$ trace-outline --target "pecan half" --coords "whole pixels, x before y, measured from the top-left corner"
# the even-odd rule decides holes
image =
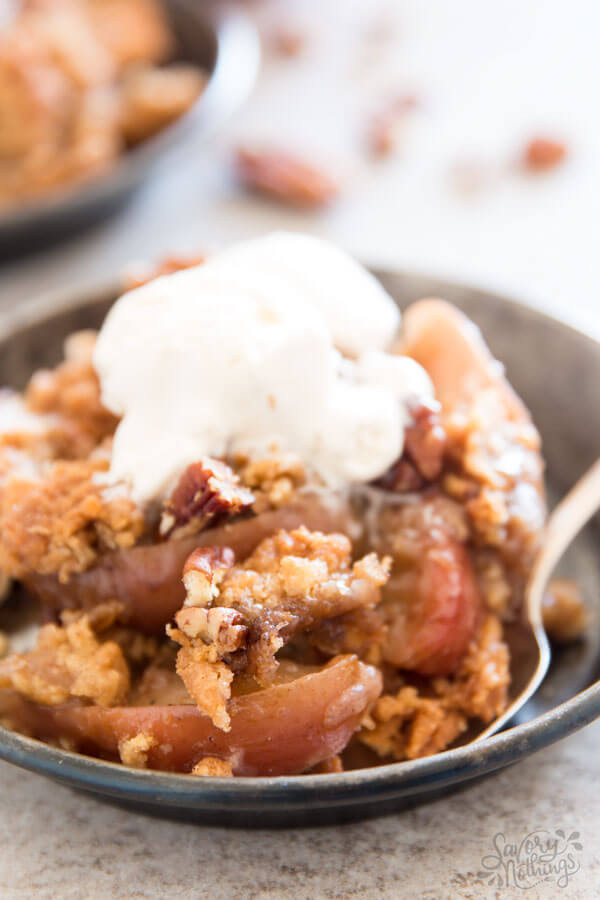
[[[181,476],[169,499],[166,501],[160,524],[160,534],[164,537],[182,537],[199,532],[210,522],[239,514],[251,507],[255,499],[254,495],[240,484],[239,479],[228,465],[218,460],[206,458],[188,466]]]
[[[426,482],[433,482],[441,474],[447,438],[440,420],[441,405],[435,400],[419,402],[411,407],[412,423],[406,430],[403,455],[385,474],[375,481],[376,485],[384,489],[399,492],[407,492],[420,490]]]
[[[538,137],[531,140],[525,148],[523,155],[523,163],[525,168],[530,171],[535,172],[545,171],[555,167],[562,163],[565,159],[567,155],[567,148],[566,144],[555,139],[544,137]]]
[[[242,147],[237,150],[235,161],[236,174],[246,188],[266,196],[288,206],[311,209],[325,206],[339,194],[339,184],[331,175],[313,165],[290,153],[279,150],[256,150]]]

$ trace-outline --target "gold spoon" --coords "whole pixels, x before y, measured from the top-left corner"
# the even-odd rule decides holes
[[[487,738],[495,733],[511,720],[536,691],[545,676],[549,666],[551,654],[549,645],[542,621],[542,604],[548,580],[560,558],[580,531],[600,507],[600,458],[576,484],[554,510],[547,523],[543,545],[535,561],[525,592],[525,609],[527,613],[527,632],[521,633],[518,657],[526,662],[516,674],[517,695],[507,709],[474,739],[471,743]]]

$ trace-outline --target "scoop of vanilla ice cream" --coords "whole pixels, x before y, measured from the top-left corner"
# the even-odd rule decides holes
[[[345,354],[357,356],[367,349],[384,349],[400,324],[400,311],[376,278],[354,259],[336,246],[310,235],[290,232],[275,232],[267,236],[240,243],[220,253],[208,264],[232,284],[236,284],[252,291],[263,292],[267,276],[272,290],[279,290],[293,302],[309,306],[316,310],[325,322],[336,347]]]
[[[394,303],[377,282],[351,258],[316,238],[280,233],[223,252],[207,264],[160,278],[122,296],[112,308],[98,338],[94,358],[106,406],[122,418],[115,435],[110,478],[127,481],[140,504],[163,497],[187,465],[205,455],[221,456],[238,448],[259,454],[273,444],[298,453],[331,487],[371,480],[384,472],[401,455],[410,398],[434,393],[427,375],[414,361],[384,353],[397,331],[400,316]],[[343,358],[340,349],[356,358]]]

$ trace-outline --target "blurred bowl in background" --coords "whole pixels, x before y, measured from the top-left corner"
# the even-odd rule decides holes
[[[123,154],[107,171],[84,182],[62,187],[41,197],[25,201],[0,214],[0,260],[4,261],[51,244],[107,217],[122,207],[149,176],[157,162],[173,148],[192,135],[205,137],[226,120],[247,97],[256,79],[260,56],[258,35],[250,19],[240,10],[215,2],[195,2],[191,0],[162,0],[175,35],[177,49],[173,61],[193,63],[207,72],[209,77],[205,90],[188,112],[158,133]]]

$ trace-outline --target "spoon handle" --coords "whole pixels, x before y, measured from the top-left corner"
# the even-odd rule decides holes
[[[541,608],[543,596],[547,581],[564,552],[579,532],[600,507],[600,459],[598,459],[553,511],[546,529],[543,548],[534,566],[529,587],[529,612],[532,623],[541,623]]]

